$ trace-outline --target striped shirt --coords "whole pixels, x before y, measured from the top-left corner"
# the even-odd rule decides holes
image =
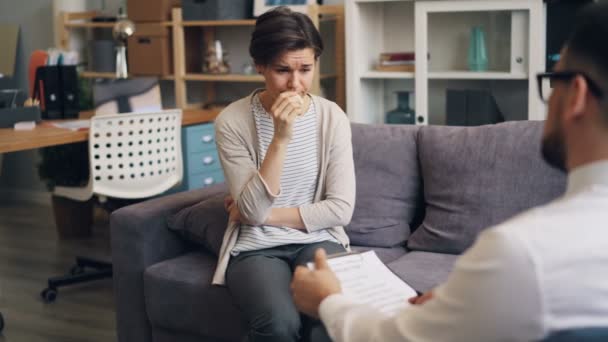
[[[307,112],[295,120],[293,128],[293,136],[288,146],[281,177],[281,190],[272,207],[278,208],[297,207],[312,203],[317,185],[318,171],[319,166],[317,152],[318,147],[317,126],[317,116],[312,100]],[[235,247],[231,251],[232,256],[242,252],[270,248],[290,244],[305,244],[330,240],[336,242],[338,241],[326,230],[321,230],[309,233],[297,229],[265,225],[261,226],[242,225]],[[274,135],[274,124],[271,115],[266,112],[261,103],[257,94],[252,103],[252,109],[258,137],[258,151],[262,161],[264,158]]]

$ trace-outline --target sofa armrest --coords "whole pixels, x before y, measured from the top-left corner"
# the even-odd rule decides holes
[[[169,195],[153,199],[125,207],[113,212],[110,218],[114,289],[117,315],[117,332],[119,341],[152,341],[151,330],[145,309],[143,275],[146,268],[161,261],[173,258],[186,252],[189,248],[189,243],[180,239],[178,235],[168,229],[166,221],[169,216],[183,208],[190,206],[212,196],[222,193],[227,193],[227,187],[221,184],[211,187]]]

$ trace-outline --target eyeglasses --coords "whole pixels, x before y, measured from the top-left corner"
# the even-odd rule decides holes
[[[591,92],[597,97],[601,99],[603,96],[603,92],[599,86],[589,76],[582,72],[576,71],[563,71],[559,72],[551,72],[541,73],[537,74],[538,89],[541,100],[546,103],[549,99],[553,89],[553,81],[569,81],[573,78],[580,75],[584,78],[588,85]]]

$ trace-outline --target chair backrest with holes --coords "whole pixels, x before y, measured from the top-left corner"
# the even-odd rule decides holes
[[[181,128],[182,114],[181,110],[166,110],[157,112],[143,113],[129,113],[94,116],[91,120],[91,126],[89,134],[89,151],[91,167],[92,190],[95,194],[128,199],[151,197],[162,193],[181,182],[183,175],[183,169],[181,139]]]

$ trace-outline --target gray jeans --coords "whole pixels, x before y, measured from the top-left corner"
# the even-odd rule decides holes
[[[326,241],[312,244],[293,244],[255,251],[243,252],[230,260],[226,275],[226,285],[248,325],[248,337],[250,342],[265,341],[325,341],[330,341],[326,331],[321,322],[299,313],[293,302],[290,289],[290,284],[293,272],[297,265],[303,265],[314,259],[315,249],[322,248],[329,254],[344,252],[344,248],[337,243]]]

